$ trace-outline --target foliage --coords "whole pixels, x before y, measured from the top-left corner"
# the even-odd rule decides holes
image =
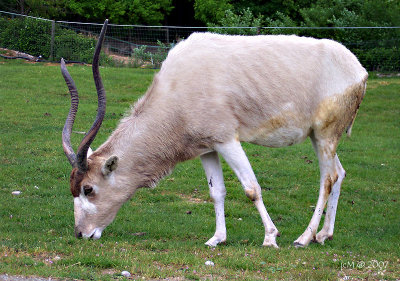
[[[260,0],[220,0],[216,1],[206,0],[187,0],[193,4],[196,18],[207,24],[212,32],[235,34],[292,34],[320,38],[328,38],[341,42],[357,55],[362,63],[370,70],[374,69],[398,71],[398,49],[400,37],[400,29],[373,29],[369,30],[345,29],[340,27],[353,26],[368,26],[377,27],[400,26],[400,1],[384,0],[380,1],[368,0],[319,0],[315,1],[305,0],[296,1],[292,0],[284,1],[273,0],[266,3]],[[48,0],[12,0],[0,3],[0,8],[7,7],[16,11],[22,10],[32,15],[62,17],[73,19],[77,17],[82,20],[102,22],[105,16],[109,17],[113,23],[134,23],[161,24],[173,8],[172,0],[159,0],[155,1],[145,0],[120,0],[116,1],[106,0],[62,1]],[[0,45],[47,58],[50,54],[50,23],[35,23],[34,20],[21,22],[0,19]],[[78,35],[76,39],[79,47],[72,47],[72,33],[57,35],[55,42],[56,46],[54,56],[58,57],[63,56],[74,60],[78,57],[85,61],[89,62],[90,52],[88,46],[92,46],[93,40],[85,35]],[[167,52],[146,52],[148,57],[147,61],[153,61],[152,66],[160,65]],[[334,29],[303,29],[289,28],[273,29],[269,28],[263,29],[262,26],[277,27],[334,27]],[[223,26],[227,27],[238,26],[239,29],[222,28],[217,30],[215,26]],[[258,28],[242,28],[250,26]]]
[[[225,16],[225,11],[232,9],[232,5],[231,5],[229,0],[195,0],[194,2],[195,18],[203,22],[204,23],[215,23]]]
[[[106,16],[109,18],[111,22],[118,24],[143,24],[158,25],[162,23],[165,16],[169,14],[173,7],[172,4],[172,0],[121,0],[117,1],[107,0],[87,0],[83,1],[79,0],[72,0],[68,2],[69,9],[75,14],[79,15],[89,21],[97,21],[102,22]]]
[[[308,8],[304,8],[300,10],[303,20],[300,25],[315,27],[322,27],[327,26],[331,27],[362,26],[400,26],[400,2],[396,1],[370,1],[358,0],[354,1],[338,0],[319,0]],[[394,66],[399,60],[398,46],[400,38],[400,29],[372,29],[367,32],[362,32],[356,29],[335,29],[331,30],[316,30],[308,31],[306,35],[321,38],[329,38],[343,43],[356,53],[363,65],[370,70],[387,70],[391,71],[396,70]],[[362,45],[362,49],[358,48]]]
[[[146,45],[141,45],[133,50],[133,55],[136,67],[139,67],[143,65],[147,62],[150,61],[150,53],[146,51],[147,47]]]
[[[0,46],[11,49],[27,53],[36,56],[42,55],[43,57],[48,58],[50,54],[51,25],[47,22],[40,21],[28,18],[22,19],[9,19],[0,17]]]
[[[7,48],[27,53],[36,56],[41,56],[45,59],[50,59],[51,23],[29,18],[6,19],[0,16],[0,47]],[[80,34],[74,31],[63,28],[57,25],[55,31],[53,57],[53,61],[58,61],[62,58],[68,61],[73,61],[91,63],[96,43],[97,38],[92,36]],[[170,50],[175,44],[168,45],[158,41],[157,47],[142,46],[134,50],[134,61],[133,66],[141,66],[145,65],[155,68],[159,68]],[[114,65],[115,63],[105,54],[101,52],[101,65]]]
[[[330,0],[319,0],[307,8],[303,8],[299,11],[302,16],[302,25],[307,26],[315,27],[338,26],[344,26],[339,24],[348,23],[358,26],[358,22],[360,21],[360,15],[355,12],[355,11],[359,10],[360,2],[358,1]]]
[[[7,0],[3,1],[0,1],[0,10],[2,10],[29,15],[47,18],[57,18],[59,19],[66,16],[66,4],[69,2],[66,0]]]
[[[398,71],[398,46],[400,38],[400,29],[372,29],[367,32],[364,30],[339,28],[351,26],[370,26],[374,27],[383,26],[400,26],[400,2],[387,0],[380,2],[369,0],[357,0],[353,1],[341,0],[327,0],[305,1],[285,1],[282,5],[282,9],[277,9],[277,2],[271,0],[263,9],[270,9],[267,17],[253,17],[252,11],[260,11],[261,7],[259,1],[232,1],[231,4],[236,10],[227,10],[224,16],[219,18],[216,24],[207,24],[211,26],[258,26],[265,25],[271,27],[286,27],[284,28],[271,28],[259,29],[262,34],[296,34],[302,36],[333,39],[342,43],[355,52],[363,65],[369,70],[392,71]],[[257,30],[251,29],[214,29],[212,31],[220,33],[243,34],[254,34]],[[236,12],[238,7],[242,7],[247,3],[248,7],[240,14]],[[316,29],[301,29],[296,27],[316,27]],[[320,27],[335,27],[332,29],[317,29]]]
[[[319,0],[315,1],[307,0],[289,0],[285,1],[277,0],[266,1],[258,0],[186,0],[183,6],[182,1],[162,0],[65,0],[8,0],[0,2],[0,10],[10,11],[59,20],[103,22],[106,16],[115,24],[163,24],[173,9],[184,6],[193,5],[196,19],[201,21],[205,24],[211,23],[216,25],[225,15],[225,10],[231,10],[234,14],[249,8],[254,15],[263,15],[266,20],[262,25],[272,22],[285,22],[288,18],[299,26],[303,25],[316,26],[340,26],[346,25],[367,26],[371,25],[400,26],[400,1],[386,0],[377,1],[373,0]]]
[[[43,21],[30,18],[23,18],[9,19],[0,17],[0,46],[6,48],[26,53],[35,56],[41,56],[45,59],[49,59],[51,50],[50,46],[51,38],[51,23],[48,21]],[[59,61],[62,58],[68,61],[75,61],[91,63],[96,43],[96,38],[80,34],[68,29],[57,27],[55,31],[53,60]],[[101,57],[102,64],[106,63],[110,63],[110,59],[102,52]]]
[[[246,197],[236,177],[226,163],[222,162],[227,190],[226,205],[227,243],[212,249],[202,244],[213,235],[215,228],[215,214],[202,167],[198,159],[185,162],[177,166],[174,172],[154,189],[139,190],[120,210],[114,222],[106,228],[100,241],[75,239],[72,196],[69,190],[69,175],[71,168],[62,150],[60,135],[70,105],[69,94],[58,67],[0,59],[0,198],[0,274],[49,277],[64,280],[122,280],[121,272],[127,269],[135,280],[266,280],[333,280],[342,279],[373,280],[397,280],[400,272],[398,238],[399,205],[400,135],[399,130],[400,78],[370,78],[366,95],[361,105],[350,139],[343,138],[337,150],[347,175],[343,183],[336,220],[334,239],[322,245],[312,244],[306,249],[296,249],[291,244],[305,229],[312,215],[318,193],[318,161],[309,141],[288,148],[270,149],[247,144],[243,145],[262,188],[263,198],[269,213],[282,235],[277,239],[281,249],[262,248],[264,229],[256,208]],[[107,68],[100,69],[107,94],[107,111],[105,119],[93,146],[98,147],[110,134],[131,104],[145,92],[156,72],[148,69]],[[88,131],[96,113],[97,103],[92,74],[89,67],[76,65],[68,68],[77,86],[81,98],[74,131]],[[72,134],[72,142],[75,148],[84,135]],[[210,268],[203,263],[209,259],[216,265]],[[22,191],[19,197],[11,193],[16,190]]]
[[[6,3],[0,3],[0,9],[25,14],[58,20],[66,19],[76,21],[74,20],[97,22],[103,22],[106,17],[114,24],[150,24],[157,25],[162,24],[166,16],[170,13],[173,8],[172,4],[172,0],[119,0],[117,1],[107,0],[25,0],[11,0]]]
[[[268,1],[258,0],[232,0],[232,4],[236,11],[242,10],[248,8],[256,15],[260,14],[267,18],[269,17],[273,17],[280,14],[284,15],[288,17],[292,20],[296,22],[301,18],[299,12],[300,8],[309,7],[313,1],[311,0],[284,0],[286,1],[278,0],[272,0]],[[265,25],[265,21],[261,24]]]
[[[96,44],[96,39],[86,36],[77,33],[71,30],[63,29],[60,28],[57,33],[54,40],[54,60],[59,62],[61,58],[72,61],[91,62]]]
[[[366,49],[361,49],[353,48],[352,51],[358,58],[364,67],[371,70],[383,72],[394,72],[399,71],[399,67],[398,63],[400,62],[400,48],[395,46],[396,47],[388,48],[379,47],[365,50]]]
[[[209,22],[208,26],[213,27],[213,26],[232,27],[240,27],[238,28],[210,28],[210,31],[218,33],[227,34],[253,35],[257,34],[262,22],[262,16],[255,17],[249,8],[248,8],[236,13],[229,9],[225,11],[225,16],[215,25]],[[241,27],[254,27],[252,28],[239,28]]]
[[[174,47],[174,44],[169,44],[169,46],[168,46],[160,41],[158,41],[157,46],[154,51],[149,51],[149,47],[145,45],[143,45],[133,50],[134,63],[134,67],[150,66],[154,68],[160,68],[162,63],[168,55],[168,51]],[[154,50],[154,46],[153,49]]]
[[[263,33],[268,34],[294,34],[299,35],[300,31],[300,30],[295,28],[291,29],[284,28],[280,29],[275,27],[296,27],[297,23],[288,16],[278,11],[278,12],[275,13],[275,18],[267,17],[265,20],[266,26],[267,26],[271,27],[263,31]]]
[[[158,41],[156,51],[151,54],[151,61],[152,65],[156,68],[160,68],[162,63],[166,58],[168,54],[168,51],[173,48],[175,44],[174,43],[168,44],[170,45],[165,44],[160,41]]]

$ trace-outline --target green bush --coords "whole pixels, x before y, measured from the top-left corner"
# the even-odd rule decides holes
[[[165,44],[160,41],[157,42],[158,47],[155,52],[153,52],[147,51],[148,46],[144,45],[134,49],[133,51],[134,63],[133,67],[139,67],[147,64],[154,68],[160,68],[162,63],[166,58],[168,54],[168,51],[174,47],[174,44],[168,44],[170,45]]]
[[[134,63],[134,67],[140,67],[144,65],[147,61],[150,61],[150,53],[146,51],[147,46],[143,45],[138,47],[133,50]]]
[[[96,44],[96,40],[93,38],[87,37],[81,34],[77,34],[77,33],[73,31],[60,28],[55,34],[54,43],[54,60],[58,61],[62,58],[72,61],[78,61],[90,63],[92,59]]]
[[[255,17],[249,8],[248,8],[236,13],[229,9],[225,11],[225,16],[219,20],[218,26],[229,27],[241,27],[239,28],[213,28],[217,26],[217,25],[210,23],[207,25],[210,27],[209,31],[222,34],[250,35],[256,35],[259,31],[259,27],[261,26],[262,16]],[[253,27],[251,28],[245,28],[247,27]]]
[[[0,30],[4,30],[7,26],[8,22],[7,18],[1,17],[0,18]]]
[[[8,19],[0,17],[0,47],[6,48],[26,53],[35,56],[41,56],[45,59],[49,59],[51,50],[51,22],[27,18]],[[58,62],[62,58],[68,61],[78,61],[87,63],[91,63],[96,43],[96,38],[82,35],[68,29],[57,27],[55,31],[53,55],[53,60]],[[101,55],[101,63],[105,63],[110,64],[110,60],[103,52]]]
[[[51,23],[49,22],[35,20],[30,18],[16,19],[8,19],[2,18],[0,22],[0,46],[11,49],[31,54],[31,55],[36,56],[42,55],[44,57],[48,58],[50,54]]]
[[[396,47],[390,48],[376,48],[367,50],[363,49],[352,49],[353,53],[357,56],[363,66],[367,69],[373,71],[391,72],[395,71],[399,71],[400,53],[400,48]]]

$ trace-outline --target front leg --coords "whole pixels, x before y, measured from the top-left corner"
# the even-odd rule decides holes
[[[224,208],[224,202],[226,194],[226,189],[224,184],[223,177],[222,169],[217,152],[214,151],[200,156],[207,178],[208,183],[210,192],[210,195],[214,202],[214,206],[216,215],[216,231],[213,237],[208,240],[205,244],[214,247],[218,244],[226,241],[226,230]]]
[[[243,187],[247,197],[254,202],[254,204],[259,212],[265,229],[265,234],[263,246],[268,246],[278,248],[276,241],[276,237],[280,235],[276,227],[272,221],[266,209],[262,199],[261,187],[258,183],[250,164],[244,151],[241,146],[240,142],[234,139],[233,141],[216,145],[217,150],[231,167],[237,176]]]

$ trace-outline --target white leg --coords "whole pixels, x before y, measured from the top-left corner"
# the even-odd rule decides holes
[[[217,145],[215,148],[224,158],[233,170],[239,179],[244,189],[246,196],[253,201],[261,216],[265,231],[265,236],[263,244],[265,246],[272,246],[278,248],[276,241],[276,237],[279,235],[278,231],[267,212],[262,199],[261,189],[259,185],[249,162],[243,150],[239,141],[235,140],[227,143]]]
[[[328,197],[331,192],[333,185],[338,181],[338,175],[336,171],[335,154],[336,144],[328,141],[319,141],[314,138],[312,138],[313,145],[316,152],[319,160],[320,172],[320,186],[319,195],[316,207],[314,213],[310,222],[306,230],[293,244],[297,247],[304,247],[308,245],[312,240],[316,240],[316,235],[317,231]]]
[[[324,241],[327,239],[331,240],[333,236],[334,226],[338,201],[340,195],[341,185],[344,178],[346,174],[339,160],[337,155],[335,155],[335,159],[336,169],[338,173],[338,179],[334,185],[333,185],[331,193],[328,199],[327,208],[326,214],[323,227],[316,236],[316,241],[321,244],[324,244]]]
[[[214,247],[218,244],[226,241],[226,230],[224,208],[224,202],[226,194],[226,191],[224,183],[222,170],[217,152],[214,151],[201,156],[201,160],[206,174],[210,192],[210,195],[214,202],[214,206],[216,215],[216,231],[213,237],[208,240],[205,244]]]

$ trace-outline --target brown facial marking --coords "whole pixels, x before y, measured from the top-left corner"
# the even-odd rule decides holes
[[[70,189],[73,196],[74,197],[79,197],[81,190],[81,183],[84,177],[85,173],[82,172],[77,169],[79,168],[74,168],[71,173],[70,180]]]

